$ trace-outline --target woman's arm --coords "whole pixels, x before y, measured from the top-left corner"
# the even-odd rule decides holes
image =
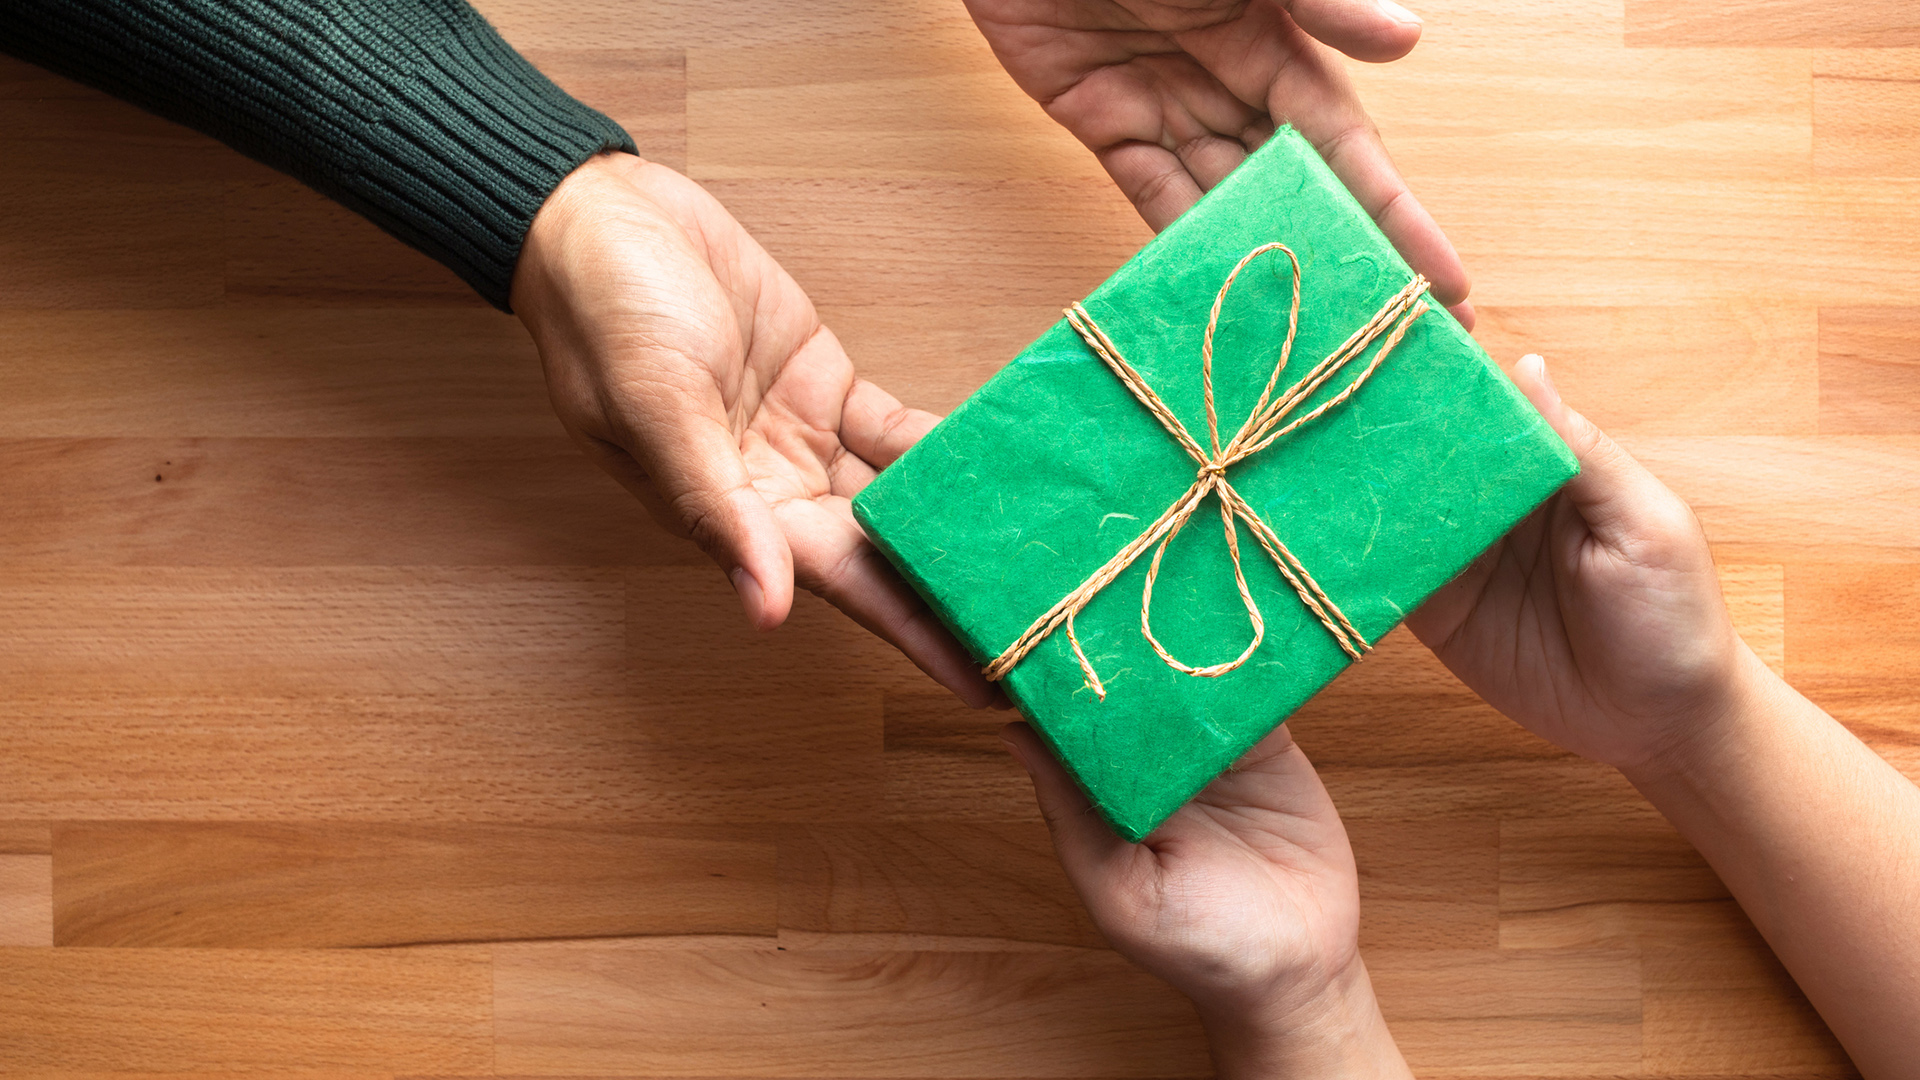
[[[1920,790],[1764,667],[1732,630],[1703,531],[1683,502],[1557,395],[1539,357],[1527,357],[1515,380],[1580,458],[1582,474],[1408,621],[1412,628],[1464,682],[1522,725],[1565,748],[1620,768],[1708,859],[1867,1077],[1920,1077]]]
[[[1829,716],[1783,682],[1745,649],[1741,673],[1727,712],[1654,759],[1626,771],[1628,777],[1706,857],[1867,1077],[1920,1077],[1920,790]]]

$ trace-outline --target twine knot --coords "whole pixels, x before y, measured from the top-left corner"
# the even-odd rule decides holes
[[[1229,482],[1226,471],[1348,400],[1372,375],[1428,306],[1422,296],[1430,283],[1418,274],[1338,348],[1276,398],[1273,391],[1288,362],[1298,329],[1301,268],[1295,252],[1280,242],[1257,246],[1237,262],[1216,294],[1202,343],[1201,364],[1209,449],[1203,449],[1078,301],[1065,311],[1066,318],[1086,343],[1199,465],[1194,483],[1154,523],[1040,617],[983,670],[989,681],[1004,678],[1031,650],[1062,625],[1088,686],[1104,701],[1105,689],[1078,642],[1073,621],[1078,613],[1149,547],[1157,544],[1141,591],[1141,631],[1162,662],[1192,677],[1218,677],[1243,665],[1264,641],[1265,621],[1245,581],[1235,520],[1243,521],[1307,608],[1354,661],[1372,647],[1303,566]],[[1175,658],[1154,635],[1151,625],[1152,592],[1166,549],[1209,493],[1217,496],[1234,577],[1252,628],[1252,640],[1235,660],[1193,667]],[[1221,445],[1212,379],[1213,342],[1224,301],[1240,272],[1254,259],[1270,251],[1285,252],[1293,270],[1288,329],[1275,366],[1252,412],[1225,446]],[[1385,339],[1371,361],[1349,385],[1307,413],[1283,425],[1282,420],[1383,335]]]

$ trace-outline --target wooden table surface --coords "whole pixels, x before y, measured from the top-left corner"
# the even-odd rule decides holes
[[[575,454],[550,415],[527,337],[444,271],[309,192],[201,137],[21,63],[0,62],[0,949],[0,1074],[39,1075],[1125,1078],[1204,1076],[1210,1066],[1189,1006],[1104,948],[1053,861],[1026,782],[993,737],[1001,716],[969,713],[821,603],[804,599],[783,631],[749,634],[723,579]],[[1715,545],[1739,626],[1765,658],[1911,775],[1920,775],[1920,274],[1920,19],[1911,0],[1431,0],[1426,41],[1406,62],[1355,73],[1399,163],[1476,272],[1481,341],[1502,361],[1545,352],[1564,392],[1694,503]],[[866,372],[916,406],[947,410],[1148,237],[1087,155],[1006,80],[954,0],[487,0],[486,13],[557,80],[626,124],[647,152],[705,182],[808,287]],[[1395,1033],[1423,1077],[1835,1077],[1853,1070],[1709,869],[1620,778],[1515,729],[1399,633],[1292,722],[1350,825],[1362,872],[1365,949]]]

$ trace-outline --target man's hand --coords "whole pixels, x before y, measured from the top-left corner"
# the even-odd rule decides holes
[[[1284,726],[1269,736],[1137,846],[1114,834],[1030,728],[1014,723],[1002,735],[1032,777],[1063,868],[1104,935],[1119,952],[1192,998],[1203,1021],[1220,1077],[1289,1076],[1341,1078],[1409,1076],[1381,1017],[1358,948],[1359,903],[1356,868],[1345,830],[1322,783]]]
[[[1015,81],[1092,151],[1151,227],[1160,231],[1227,174],[1280,123],[1291,123],[1308,138],[1411,265],[1433,282],[1433,294],[1471,329],[1468,274],[1448,240],[1406,187],[1329,46],[1362,61],[1385,62],[1405,55],[1420,38],[1419,19],[1389,0],[965,0],[977,25]]]
[[[875,550],[851,516],[849,499],[937,422],[856,376],[848,357],[797,284],[703,188],[668,168],[616,153],[593,158],[564,180],[535,217],[513,281],[512,302],[538,346],[555,410],[581,449],[639,498],[663,526],[694,539],[729,576],[753,625],[770,629],[786,619],[796,580],[890,643],[971,705],[986,705],[995,697],[965,652]]]
[[[1762,667],[1736,635],[1727,613],[1706,539],[1691,509],[1594,425],[1562,402],[1538,356],[1528,356],[1515,368],[1515,382],[1577,455],[1582,473],[1407,619],[1408,625],[1458,677],[1506,715],[1561,747],[1635,773],[1708,734]]]

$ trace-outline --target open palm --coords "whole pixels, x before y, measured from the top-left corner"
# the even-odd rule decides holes
[[[664,526],[694,539],[729,575],[753,623],[770,629],[787,617],[796,581],[848,613],[974,705],[986,704],[994,695],[963,650],[875,550],[850,514],[850,499],[937,421],[856,377],[852,363],[798,285],[703,188],[672,170],[628,155],[604,155],[575,170],[541,209],[523,249],[511,298],[540,351],[553,404],[563,424],[587,453],[640,499]]]
[[[1280,123],[1291,123],[1309,139],[1412,266],[1433,281],[1433,293],[1470,327],[1469,277],[1451,245],[1402,180],[1339,63],[1322,42],[1361,60],[1384,61],[1402,57],[1418,40],[1421,25],[1409,12],[1370,0],[965,0],[977,25],[1016,82],[1091,150],[1151,227],[1161,230],[1227,174]]]

